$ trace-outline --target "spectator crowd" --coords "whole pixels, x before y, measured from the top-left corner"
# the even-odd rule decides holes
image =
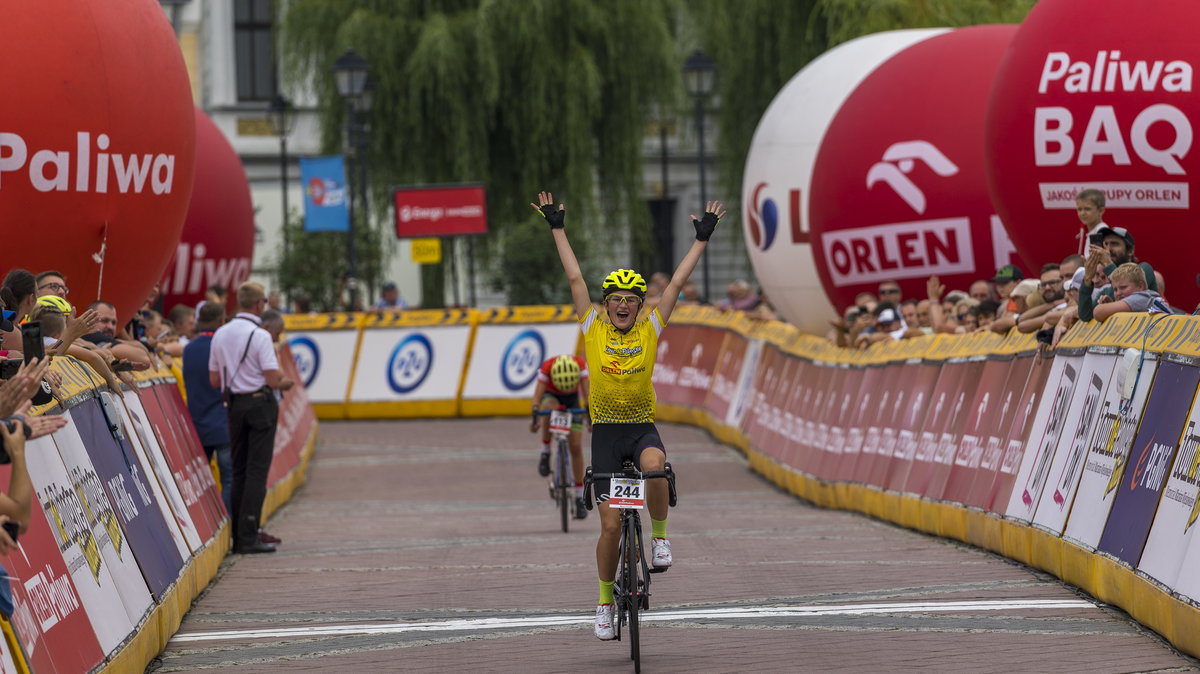
[[[1166,300],[1163,275],[1136,256],[1136,240],[1129,229],[1104,223],[1105,193],[1096,189],[1083,189],[1077,195],[1076,212],[1080,222],[1079,245],[1058,261],[1048,260],[1030,276],[1014,264],[1001,267],[991,278],[979,279],[964,289],[947,289],[935,275],[927,280],[923,297],[904,298],[900,284],[890,280],[878,284],[877,293],[862,292],[837,320],[831,321],[827,339],[843,347],[864,348],[879,342],[936,334],[958,334],[988,331],[1004,334],[1014,328],[1023,333],[1037,333],[1040,341],[1053,346],[1076,321],[1103,320],[1122,312],[1179,313]]]

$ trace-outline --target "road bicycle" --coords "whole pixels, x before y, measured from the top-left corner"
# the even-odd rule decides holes
[[[549,416],[549,429],[555,451],[555,456],[549,482],[550,497],[555,501],[560,513],[561,528],[564,533],[568,532],[569,521],[575,514],[575,505],[569,443],[572,424],[580,424],[585,409],[561,407],[553,410],[538,410],[534,412],[535,418],[539,416]]]
[[[609,507],[621,508],[618,568],[613,588],[616,613],[614,624],[615,639],[620,640],[623,625],[628,625],[631,658],[635,665],[635,672],[640,672],[639,611],[649,610],[650,574],[664,572],[665,568],[651,568],[647,563],[639,511],[645,508],[646,493],[645,482],[649,479],[667,479],[670,507],[675,507],[677,500],[675,477],[670,463],[666,463],[662,471],[639,471],[630,460],[625,460],[621,473],[594,473],[590,465],[585,472],[585,498],[587,509],[593,509],[593,480],[610,479]]]

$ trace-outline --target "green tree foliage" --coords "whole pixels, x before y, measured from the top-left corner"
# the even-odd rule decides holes
[[[349,301],[348,293],[341,292],[343,275],[347,267],[347,245],[345,234],[334,232],[304,232],[302,218],[289,219],[286,225],[291,247],[291,255],[280,255],[277,273],[283,287],[291,298],[304,297],[311,301],[314,311],[342,311]],[[360,291],[359,299],[365,304],[366,290],[377,288],[382,281],[381,255],[359,254],[357,262]],[[356,251],[380,251],[383,245],[381,231],[360,225],[355,231]]]
[[[476,246],[497,273],[496,282],[523,303],[568,299],[547,231],[527,204],[539,190],[548,190],[569,206],[573,240],[594,245],[626,242],[649,225],[642,194],[640,153],[647,103],[671,95],[678,89],[678,58],[671,29],[677,11],[674,1],[614,0],[291,0],[280,4],[285,78],[294,87],[309,85],[317,94],[324,152],[340,151],[345,111],[330,70],[335,59],[350,46],[370,63],[376,86],[370,118],[369,186],[377,215],[385,213],[391,185],[480,181],[487,185],[490,232],[484,246]],[[439,269],[425,276],[426,307],[440,303]]]

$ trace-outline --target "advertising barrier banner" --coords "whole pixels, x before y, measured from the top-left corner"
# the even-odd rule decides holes
[[[675,383],[679,391],[674,401],[697,408],[703,407],[711,387],[713,374],[717,366],[725,336],[725,330],[719,328],[703,326],[695,326],[691,330],[685,355],[679,369],[679,376]]]
[[[919,428],[914,434],[915,445],[905,465],[895,465],[895,484],[898,491],[919,494],[923,493],[932,475],[934,461],[940,445],[943,432],[947,429],[952,418],[962,414],[966,395],[962,382],[970,364],[960,359],[943,362],[937,381],[927,403],[928,408]]]
[[[1180,443],[1139,564],[1139,570],[1167,587],[1174,588],[1180,581],[1185,558],[1194,536],[1197,517],[1200,513],[1200,501],[1197,497],[1200,490],[1200,453],[1196,452],[1200,444],[1200,397],[1193,403],[1184,427]],[[1185,568],[1193,569],[1200,568],[1193,565]]]
[[[1140,361],[1140,374],[1128,372],[1124,363],[1118,362],[1113,380],[1108,386],[1076,496],[1076,501],[1089,504],[1087,508],[1074,509],[1069,515],[1063,538],[1089,550],[1094,550],[1100,542],[1130,450],[1139,427],[1148,396],[1158,368],[1158,356],[1148,352]],[[1126,386],[1134,387],[1130,398],[1125,398],[1123,392]]]
[[[973,357],[964,364],[954,407],[941,430],[936,449],[934,453],[928,481],[920,492],[928,498],[941,499],[951,474],[972,413],[971,405],[977,393],[984,390],[987,384],[983,379],[984,369],[989,362],[982,357]],[[977,383],[977,388],[972,385]]]
[[[741,384],[743,367],[750,341],[743,335],[731,331],[726,333],[721,350],[721,355],[713,374],[712,386],[705,399],[703,405],[715,419],[729,426],[736,426],[731,417]]]
[[[162,413],[164,437],[169,437],[168,443],[173,443],[188,477],[200,497],[199,501],[216,530],[227,516],[225,509],[221,503],[211,469],[178,393],[178,388],[171,383],[161,382],[140,391],[144,406],[148,401],[156,403]]]
[[[998,417],[1007,413],[1007,405],[1011,405],[1012,395],[1005,396],[1004,388],[1014,361],[1013,356],[989,358],[984,364],[971,400],[967,406],[962,435],[952,463],[940,492],[935,493],[933,486],[925,493],[928,497],[963,503],[971,499],[971,491],[990,438],[998,446],[999,440],[989,435]]]
[[[1013,422],[1003,437],[1004,452],[988,492],[987,510],[1002,513],[1009,502],[1026,447],[1027,439],[1031,437],[1032,428],[1036,418],[1036,410],[1045,390],[1051,371],[1051,358],[1040,354],[1033,358],[1032,368],[1014,415]]]
[[[363,319],[361,315],[340,313],[316,315],[284,315],[290,351],[296,363],[300,378],[316,408],[332,416],[342,416],[358,349],[360,329]]]
[[[1062,432],[1059,438],[1033,521],[1038,526],[1057,535],[1061,535],[1073,503],[1085,460],[1100,416],[1101,402],[1116,363],[1115,355],[1108,353],[1087,353],[1082,360],[1076,393],[1068,406]]]
[[[378,317],[367,317],[361,337],[347,407],[347,414],[353,419],[400,413],[417,414],[427,416],[452,416],[458,413],[460,389],[472,330],[470,311],[466,310],[423,310]]]
[[[572,306],[553,307],[515,307],[485,312],[477,323],[462,395],[462,414],[469,416],[527,412],[537,381],[538,370],[546,359],[565,354],[576,355],[581,333]]]
[[[124,428],[116,438],[109,430],[98,402],[93,400],[74,407],[67,413],[74,422],[99,479],[99,484],[91,484],[97,499],[106,494],[108,498],[108,513],[114,514],[123,531],[145,582],[156,601],[161,600],[165,591],[179,575],[184,561],[177,549],[148,484],[140,462],[128,447]]]
[[[316,417],[306,391],[302,386],[296,386],[283,394],[279,407],[279,422],[277,426],[273,458],[267,484],[273,486],[300,466],[301,456],[316,422]],[[284,376],[299,382],[297,365],[291,355],[289,346],[285,343],[280,345],[279,360]]]
[[[1082,355],[1068,356],[1058,355],[1053,361],[1045,390],[1028,437],[1029,441],[1018,470],[1015,485],[1004,513],[1006,517],[1026,522],[1033,519],[1043,486],[1050,475],[1050,468],[1066,419],[1067,410],[1071,403],[1079,377],[1079,369],[1082,363]]]
[[[8,582],[13,594],[14,611],[11,621],[29,663],[34,671],[86,672],[92,669],[105,658],[92,626],[40,503],[35,500],[31,512],[29,529],[20,536],[20,554],[11,554],[2,562],[10,577]],[[28,452],[54,452],[55,448],[49,438],[40,438],[27,443]],[[10,484],[11,466],[0,466],[0,483]]]
[[[880,386],[885,376],[885,369],[880,366],[869,366],[862,368],[858,397],[851,402],[846,429],[846,438],[841,457],[836,469],[833,474],[833,479],[850,481],[855,480],[863,453],[866,436],[870,422],[881,410],[879,406],[882,400]]]
[[[668,325],[659,336],[657,354],[651,378],[657,397],[661,401],[673,403],[682,399],[677,389],[681,369],[688,356],[693,330],[701,329],[690,325]]]
[[[1187,414],[1195,394],[1200,375],[1194,358],[1167,356],[1165,362],[1161,363],[1148,399],[1143,421],[1130,449],[1125,471],[1120,480],[1113,506],[1098,548],[1133,566],[1137,566],[1162,493]]]
[[[132,626],[138,625],[154,605],[154,600],[139,567],[128,537],[112,507],[78,430],[79,426],[75,422],[52,435],[66,472],[70,493],[57,492],[52,498],[75,509],[75,514],[91,532],[101,557],[116,585],[122,604]],[[59,512],[68,512],[61,505]],[[67,412],[73,419],[72,411]]]
[[[902,491],[912,462],[916,452],[920,432],[931,406],[930,401],[939,378],[942,365],[942,361],[925,361],[915,367],[915,378],[905,385],[908,395],[901,416],[895,422],[896,439],[890,455],[885,455],[881,473],[877,474],[871,483],[896,491]]]
[[[112,565],[103,550],[112,550],[113,544],[108,533],[97,527],[84,508],[55,445],[54,436],[33,440],[27,447],[27,464],[37,499],[44,511],[59,551],[90,621],[94,635],[105,655],[112,653],[133,630],[135,625],[124,605],[121,590],[112,576]],[[131,600],[141,596],[147,609],[152,599],[139,574],[137,581],[143,585]]]

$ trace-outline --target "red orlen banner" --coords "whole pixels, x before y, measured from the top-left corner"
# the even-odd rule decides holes
[[[487,233],[486,189],[481,184],[459,184],[434,186],[402,187],[394,189],[394,208],[397,238],[449,236]]]

